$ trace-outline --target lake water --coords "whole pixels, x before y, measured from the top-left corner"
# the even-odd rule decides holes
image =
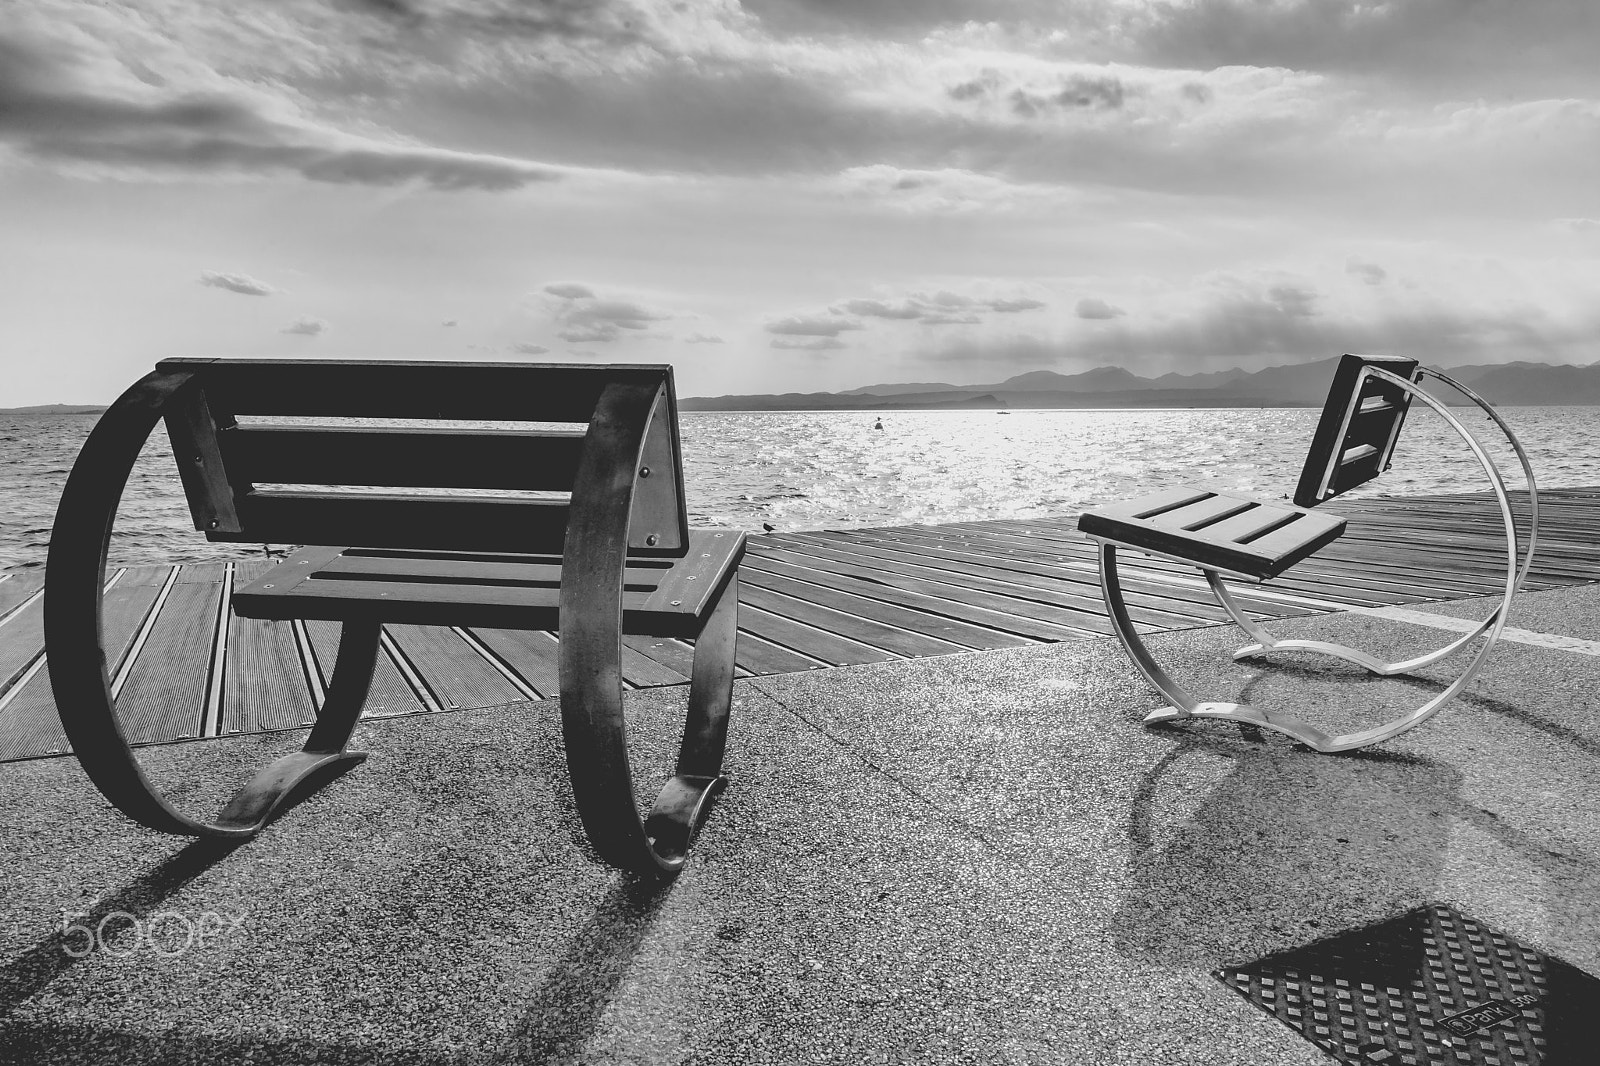
[[[1091,505],[1170,485],[1194,482],[1271,499],[1292,494],[1318,412],[1310,409],[884,412],[882,430],[875,430],[873,412],[685,413],[680,417],[691,524],[761,530],[764,522],[784,531],[1072,515]],[[0,415],[0,570],[42,567],[59,490],[96,415]],[[112,556],[124,562],[186,561],[238,557],[244,548],[209,544],[193,529],[162,430],[156,431],[140,460],[124,496]],[[1600,407],[1539,407],[1502,410],[1521,437],[1543,487],[1600,486]],[[1470,453],[1436,415],[1417,406],[1408,420],[1391,472],[1351,495],[1434,493],[1484,488],[1487,484]],[[1489,447],[1515,488],[1521,485],[1520,469],[1492,423],[1475,408],[1455,411]]]

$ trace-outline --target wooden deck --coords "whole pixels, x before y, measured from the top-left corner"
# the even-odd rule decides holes
[[[743,567],[738,669],[743,677],[1095,637],[1112,632],[1099,593],[1094,545],[1077,532],[1071,517],[755,536]],[[133,742],[146,743],[302,727],[314,719],[337,641],[337,624],[238,619],[226,609],[230,590],[272,564],[253,562],[126,567],[109,572],[105,624],[124,727]],[[1490,494],[1347,501],[1332,509],[1351,519],[1347,535],[1288,573],[1261,586],[1235,586],[1245,607],[1265,618],[1498,593],[1504,570],[1500,522]],[[389,626],[365,715],[379,717],[542,700],[557,688],[557,637],[552,633]],[[41,573],[0,577],[0,761],[54,755],[67,751],[43,667]],[[1535,590],[1600,580],[1600,488],[1542,492],[1540,550],[1526,589]],[[1136,623],[1150,630],[1181,629],[1226,621],[1197,573],[1180,565],[1126,555],[1122,583]],[[684,641],[629,637],[624,650],[625,681],[635,688],[686,683],[693,647]]]

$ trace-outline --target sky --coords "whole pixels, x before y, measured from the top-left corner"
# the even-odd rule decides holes
[[[1591,0],[497,0],[141,0],[135,3],[6,0],[0,21],[0,406],[107,402],[164,356],[212,356],[674,363],[680,395],[836,390],[883,382],[987,383],[1035,369],[1070,373],[1112,364],[1145,375],[1307,362],[1348,351],[1405,353],[1443,367],[1519,360],[1585,364],[1600,360],[1600,8]]]

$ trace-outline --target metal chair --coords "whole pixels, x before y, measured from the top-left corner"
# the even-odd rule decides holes
[[[1197,718],[1223,719],[1279,731],[1322,753],[1352,750],[1387,740],[1433,716],[1464,689],[1482,666],[1500,635],[1513,596],[1527,575],[1535,551],[1538,526],[1537,488],[1530,462],[1514,432],[1493,407],[1466,386],[1409,358],[1345,355],[1339,363],[1291,507],[1195,488],[1165,490],[1084,513],[1078,528],[1098,542],[1102,590],[1116,633],[1138,669],[1171,704],[1146,715],[1146,724]],[[1332,642],[1278,638],[1238,607],[1223,577],[1259,582],[1273,578],[1341,536],[1346,520],[1309,509],[1374,478],[1389,468],[1399,433],[1412,399],[1434,409],[1463,440],[1485,472],[1498,501],[1506,537],[1506,569],[1502,601],[1478,627],[1428,654],[1393,663]],[[1119,547],[1197,566],[1228,615],[1254,642],[1235,651],[1235,660],[1297,650],[1343,659],[1382,677],[1406,674],[1442,661],[1484,638],[1460,674],[1446,687],[1417,708],[1383,725],[1335,736],[1282,712],[1235,703],[1198,701],[1164,671],[1138,635],[1122,597],[1116,554]],[[1419,386],[1426,377],[1445,383],[1482,409],[1504,434],[1519,459],[1528,485],[1530,518],[1525,552],[1521,551],[1504,478],[1480,442],[1444,404]]]

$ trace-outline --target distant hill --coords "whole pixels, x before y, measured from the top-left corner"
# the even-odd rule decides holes
[[[99,413],[105,411],[106,407],[102,405],[80,405],[48,404],[9,408],[0,408],[0,414],[6,415],[27,414],[76,414]]]
[[[1238,369],[1189,375],[1171,373],[1147,379],[1120,367],[1100,367],[1072,375],[1043,370],[1024,373],[996,383],[956,385],[941,383],[879,384],[837,393],[687,397],[680,400],[680,408],[687,411],[856,409],[966,407],[1045,408],[1240,407],[1321,406],[1339,357],[1307,363],[1280,365],[1253,372]],[[1453,367],[1444,371],[1498,405],[1600,405],[1600,363],[1581,366],[1517,362]],[[1445,402],[1457,402],[1444,388]]]

